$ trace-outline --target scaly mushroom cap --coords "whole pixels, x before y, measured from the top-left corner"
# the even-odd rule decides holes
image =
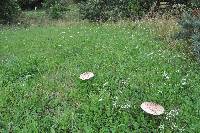
[[[84,72],[86,73],[82,73],[79,78],[82,80],[88,80],[92,78],[93,76],[94,78],[94,74],[91,72]]]
[[[163,114],[165,110],[164,109],[161,105],[155,103],[149,102],[145,102],[141,104],[141,107],[146,113],[154,115],[159,115]]]

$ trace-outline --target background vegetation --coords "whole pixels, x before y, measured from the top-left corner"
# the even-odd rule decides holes
[[[17,20],[18,15],[19,17],[20,9],[16,1],[12,0],[1,0],[0,3],[0,23],[6,24],[4,23],[16,22]]]
[[[44,6],[46,10],[46,12],[49,16],[51,18],[55,19],[62,18],[65,12],[66,10],[67,12],[67,7],[69,3],[67,1],[61,0],[45,0],[44,5]]]
[[[111,0],[113,1],[105,0],[76,0],[72,1],[66,0],[16,0],[18,1],[13,0],[9,0],[7,1],[3,0],[2,2],[1,0],[1,18],[0,18],[2,23],[14,21],[18,15],[19,11],[19,7],[24,10],[30,10],[44,8],[49,16],[50,17],[55,19],[62,18],[65,13],[67,10],[67,6],[72,3],[78,3],[78,4],[80,8],[80,12],[82,19],[87,19],[91,21],[105,21],[109,20],[116,21],[125,18],[130,18],[134,20],[142,17],[143,16],[152,9],[152,6],[154,7],[153,10],[156,12],[160,5],[161,0],[140,0],[142,1],[134,0]],[[185,4],[188,6],[186,7],[199,8],[200,4],[198,0],[185,1],[181,0],[176,0],[178,1],[168,1],[168,5],[172,6],[175,4]]]
[[[179,37],[185,40],[186,42],[187,40],[187,44],[190,44],[190,46],[192,50],[192,51],[197,58],[200,59],[200,14],[199,10],[192,10],[194,11],[184,14],[184,15],[180,21],[179,23],[181,26],[181,30],[179,34]]]
[[[108,0],[99,0],[101,1],[93,0],[87,0],[87,1],[82,3],[80,7],[80,12],[82,15],[83,19],[88,19],[92,21],[102,21],[113,20],[115,21],[124,18],[135,18],[143,15],[148,11],[155,1],[149,0],[151,1],[147,1],[127,0],[121,0],[123,1],[115,0],[110,1]]]
[[[44,3],[44,0],[17,0],[17,2],[21,8],[21,9],[26,10],[33,10],[36,8],[34,7],[41,8],[42,8],[42,3]]]

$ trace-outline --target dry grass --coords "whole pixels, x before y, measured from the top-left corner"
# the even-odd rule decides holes
[[[145,19],[144,18],[143,23],[152,29],[150,29],[150,30],[152,34],[160,38],[160,39],[164,39],[165,41],[170,42],[172,41],[172,38],[171,38],[173,34],[178,32],[179,30],[179,26],[177,22],[177,19],[172,17],[170,18],[160,17],[156,17],[158,18],[150,19]]]

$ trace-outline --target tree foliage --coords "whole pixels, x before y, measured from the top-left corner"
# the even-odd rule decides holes
[[[28,10],[26,9],[32,10],[30,9],[35,9],[35,7],[40,8],[42,7],[42,2],[43,4],[44,0],[17,0],[17,2],[22,9],[25,10],[25,9]]]
[[[14,0],[0,0],[0,23],[4,24],[8,23],[15,22],[20,12],[20,9],[16,1]]]
[[[149,10],[151,6],[155,1],[156,0],[139,0],[141,1],[135,0],[94,0],[87,0],[86,2],[82,2],[80,5],[80,12],[82,16],[83,19],[88,19],[91,21],[102,21],[113,20],[117,20],[121,18],[134,18],[137,16],[141,16]]]
[[[191,0],[191,6],[194,8],[200,8],[200,0]]]
[[[67,12],[68,8],[67,10],[68,2],[67,0],[45,0],[44,5],[45,8],[47,13],[51,19],[52,18],[55,19],[62,18],[66,10]]]

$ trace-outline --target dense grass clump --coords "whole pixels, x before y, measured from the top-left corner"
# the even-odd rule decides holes
[[[125,24],[110,24],[96,25],[80,24],[64,27],[33,27],[25,29],[21,28],[9,28],[0,30],[0,96],[0,127],[1,132],[147,132],[199,132],[199,107],[200,101],[199,96],[200,78],[198,65],[185,57],[186,56],[175,49],[171,49],[163,42],[155,40],[148,27],[136,25],[134,29],[131,25]],[[166,111],[164,115],[155,117],[145,114],[140,108],[140,104],[145,101],[151,101],[159,103],[165,107]],[[91,71],[95,74],[94,78],[88,81],[83,81],[79,79],[79,75],[86,71]]]

